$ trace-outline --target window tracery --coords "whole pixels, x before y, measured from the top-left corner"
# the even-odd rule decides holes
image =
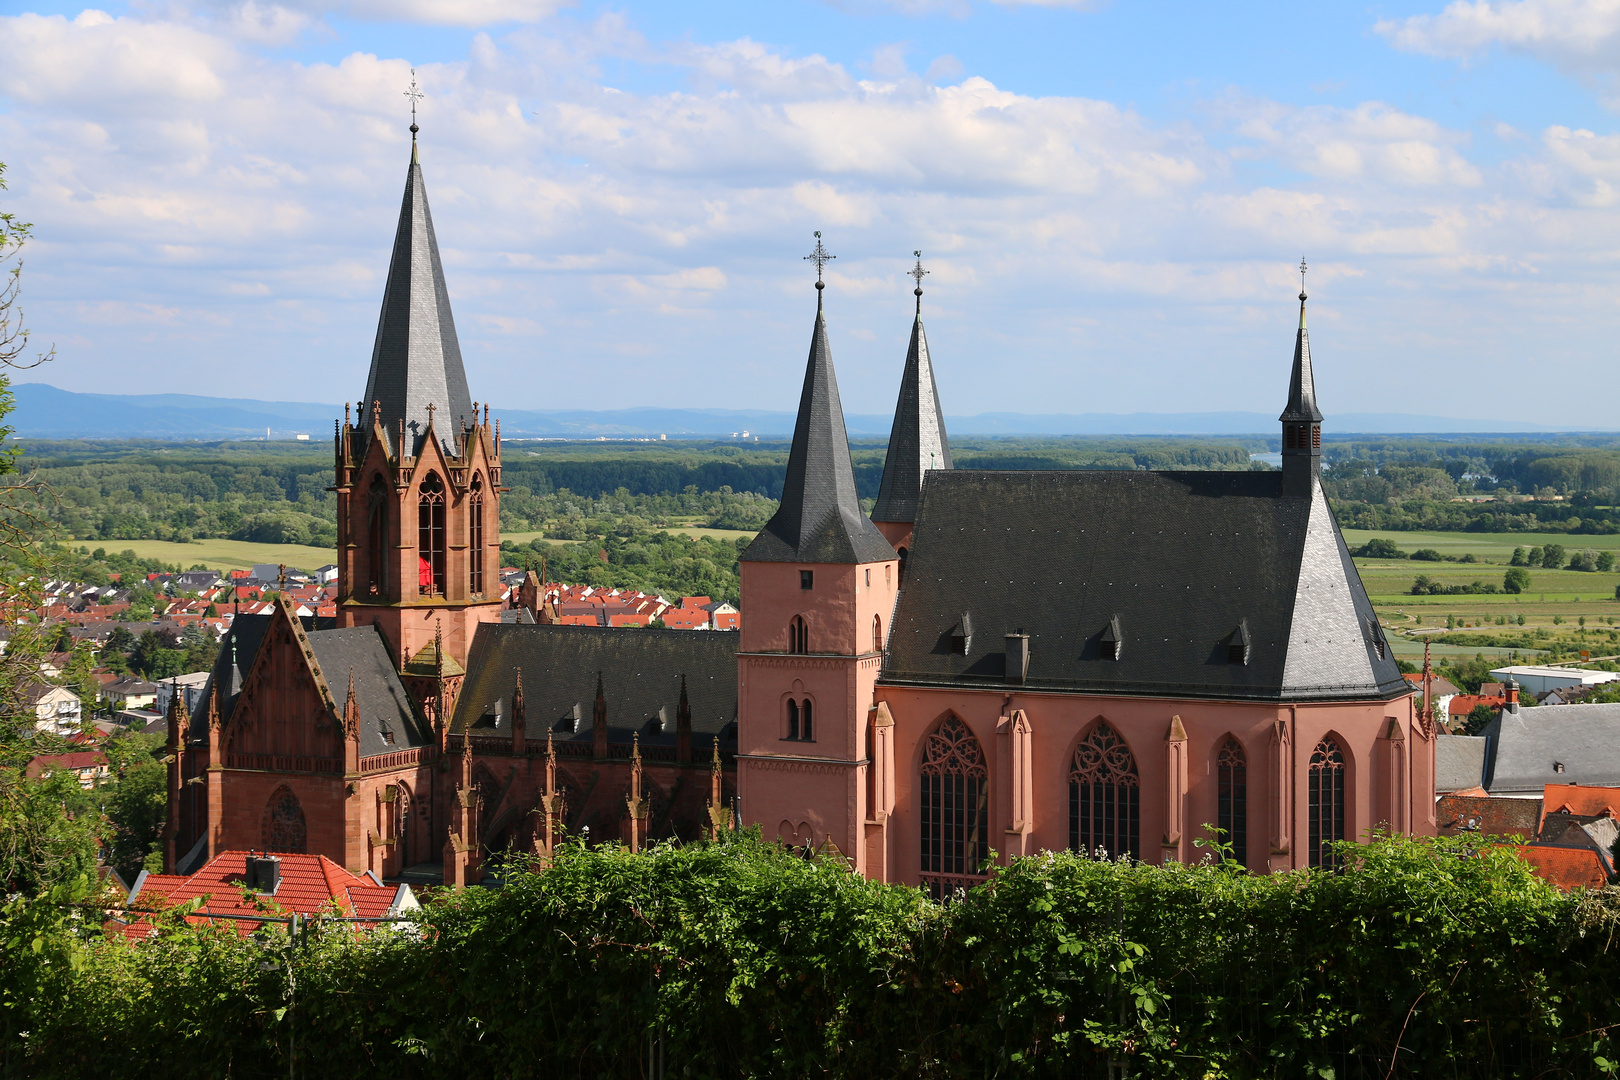
[[[445,579],[446,521],[445,491],[443,482],[436,472],[429,472],[423,479],[419,489],[418,516],[419,550],[419,590],[422,595],[443,595]]]
[[[1139,857],[1141,783],[1136,762],[1127,744],[1106,721],[1101,721],[1076,747],[1070,774],[1070,848],[1090,855],[1099,851],[1111,859],[1121,856]]]
[[[921,827],[921,865],[923,882],[937,898],[985,880],[980,868],[988,853],[988,769],[981,745],[964,722],[953,715],[947,717],[925,743],[921,771],[922,816]]]
[[[469,510],[469,590],[473,596],[482,596],[484,592],[484,569],[485,555],[483,483],[481,477],[475,474],[472,482]]]
[[[1247,820],[1246,755],[1240,743],[1233,736],[1228,736],[1221,745],[1217,755],[1217,826],[1221,831],[1220,841],[1231,846],[1231,859],[1241,865],[1247,865],[1246,828]]]
[[[267,805],[262,836],[263,847],[269,852],[302,853],[306,852],[307,832],[305,816],[298,798],[288,787],[282,786],[272,793]]]
[[[1333,737],[1327,736],[1317,744],[1309,761],[1308,790],[1309,866],[1336,869],[1342,861],[1332,847],[1333,842],[1345,839],[1345,794],[1347,774],[1347,763],[1342,749]]]

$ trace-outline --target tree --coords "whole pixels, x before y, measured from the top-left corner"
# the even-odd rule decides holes
[[[1599,572],[1613,572],[1615,565],[1615,553],[1611,551],[1604,551],[1597,554],[1595,561],[1595,569]]]
[[[1463,732],[1467,735],[1476,735],[1489,723],[1497,718],[1499,711],[1486,704],[1478,704],[1473,707],[1467,715],[1463,723]]]
[[[1520,546],[1516,546],[1513,551],[1509,565],[1515,567],[1521,567],[1526,565],[1526,552],[1524,547]]]
[[[1551,544],[1542,549],[1541,565],[1547,569],[1556,569],[1563,565],[1565,557],[1565,548],[1561,545]]]
[[[1515,565],[1510,567],[1505,573],[1503,587],[1505,592],[1515,594],[1523,593],[1529,589],[1531,584],[1531,578],[1527,571],[1520,566]]]

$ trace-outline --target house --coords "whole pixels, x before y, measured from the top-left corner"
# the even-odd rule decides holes
[[[1534,840],[1541,829],[1542,799],[1493,798],[1478,786],[1441,796],[1437,804],[1437,819],[1440,836],[1475,834],[1488,837],[1514,838],[1528,842]]]
[[[269,915],[273,917],[337,915],[352,919],[391,919],[421,908],[409,885],[384,885],[373,873],[352,874],[324,856],[292,853],[273,854],[233,850],[220,853],[192,873],[155,875],[142,870],[130,890],[126,907],[133,910],[160,910],[198,899],[203,903],[187,921],[196,925],[231,923],[240,934],[247,935],[265,924],[252,916]],[[114,926],[132,940],[155,933],[150,922],[137,918]],[[363,929],[375,929],[388,923],[363,921],[351,924]]]
[[[324,585],[336,581],[338,574],[338,567],[334,564],[326,564],[315,570],[312,576],[317,583]]]
[[[102,701],[114,711],[121,712],[126,710],[147,708],[155,704],[159,690],[157,685],[134,676],[124,676],[102,687]]]
[[[201,698],[210,676],[209,672],[204,671],[174,677],[157,682],[152,709],[160,714],[167,713],[171,697],[177,691],[181,694],[184,707],[188,714],[195,709],[197,703]]]
[[[31,777],[42,777],[65,771],[75,773],[82,788],[89,789],[94,787],[97,781],[110,775],[106,755],[101,750],[86,750],[59,754],[35,756],[26,765],[26,774]]]
[[[1522,691],[1529,693],[1538,699],[1548,691],[1565,687],[1590,686],[1620,679],[1620,673],[1593,670],[1576,667],[1535,665],[1522,665],[1492,669],[1490,673],[1493,678],[1505,682],[1511,679],[1519,683]]]
[[[34,709],[36,730],[64,736],[80,731],[82,716],[81,700],[75,692],[65,687],[35,681],[23,688],[23,700]]]

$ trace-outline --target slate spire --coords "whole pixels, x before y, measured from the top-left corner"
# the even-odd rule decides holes
[[[1305,259],[1300,263],[1301,289],[1299,295],[1300,311],[1287,404],[1279,419],[1282,424],[1282,459],[1285,492],[1307,495],[1319,474],[1321,461],[1320,428],[1323,417],[1316,403],[1312,362],[1306,320],[1307,295],[1304,289]]]
[[[816,281],[818,305],[785,482],[778,511],[740,558],[748,562],[865,563],[896,559],[895,551],[862,511],[857,497],[844,419],[832,361],[822,300],[824,282]],[[824,262],[827,257],[818,236],[817,251]]]
[[[437,412],[436,433],[452,453],[459,425],[472,419],[472,407],[417,151],[416,126],[412,124],[412,152],[365,394],[365,403],[380,402],[381,429],[392,436],[403,427],[406,446],[397,449],[410,456],[418,453],[430,421],[430,404]]]
[[[917,307],[878,496],[871,516],[874,521],[911,523],[915,520],[925,471],[953,468],[945,425],[920,312],[922,292],[920,278],[928,272],[921,267],[919,251],[917,265],[910,273],[916,280]]]

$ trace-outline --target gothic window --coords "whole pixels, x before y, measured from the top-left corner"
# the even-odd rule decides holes
[[[926,887],[938,898],[985,880],[979,869],[988,854],[988,770],[981,746],[967,725],[954,715],[947,717],[925,743],[921,771],[921,877]]]
[[[1101,849],[1109,859],[1125,855],[1135,858],[1139,856],[1140,808],[1141,787],[1137,765],[1128,746],[1108,723],[1100,722],[1076,747],[1070,775],[1070,848],[1090,855]]]
[[[800,719],[800,712],[798,700],[790,698],[787,702],[787,730],[786,739],[795,740],[799,739]]]
[[[1318,743],[1310,758],[1308,787],[1309,861],[1310,866],[1332,869],[1339,865],[1340,859],[1330,845],[1345,838],[1345,811],[1346,761],[1341,748],[1330,735]]]
[[[1247,865],[1246,832],[1247,798],[1246,785],[1246,755],[1240,743],[1230,735],[1220,746],[1217,757],[1217,826],[1221,831],[1220,841],[1231,846],[1233,860],[1240,865]]]
[[[262,846],[269,852],[302,853],[306,852],[306,821],[299,800],[289,788],[282,786],[272,793],[267,805],[262,833]]]
[[[880,653],[883,649],[883,639],[881,617],[874,614],[873,625],[873,639],[872,650]]]
[[[429,472],[423,480],[419,489],[418,522],[419,544],[419,590],[422,595],[444,594],[445,576],[445,539],[446,513],[444,484],[436,472]]]
[[[382,477],[378,475],[373,477],[368,493],[367,552],[366,584],[371,595],[380,595],[385,589],[388,546],[387,514],[389,494],[387,486]]]
[[[476,474],[472,482],[469,515],[469,543],[470,553],[469,588],[474,597],[484,594],[484,567],[485,557],[483,484],[481,478]]]
[[[800,738],[804,741],[814,741],[813,714],[813,708],[811,700],[807,698],[801,702],[800,711],[801,724],[800,729]]]
[[[808,629],[805,620],[800,616],[795,616],[789,626],[790,638],[790,644],[789,651],[793,653],[804,654],[809,652],[808,645]]]

